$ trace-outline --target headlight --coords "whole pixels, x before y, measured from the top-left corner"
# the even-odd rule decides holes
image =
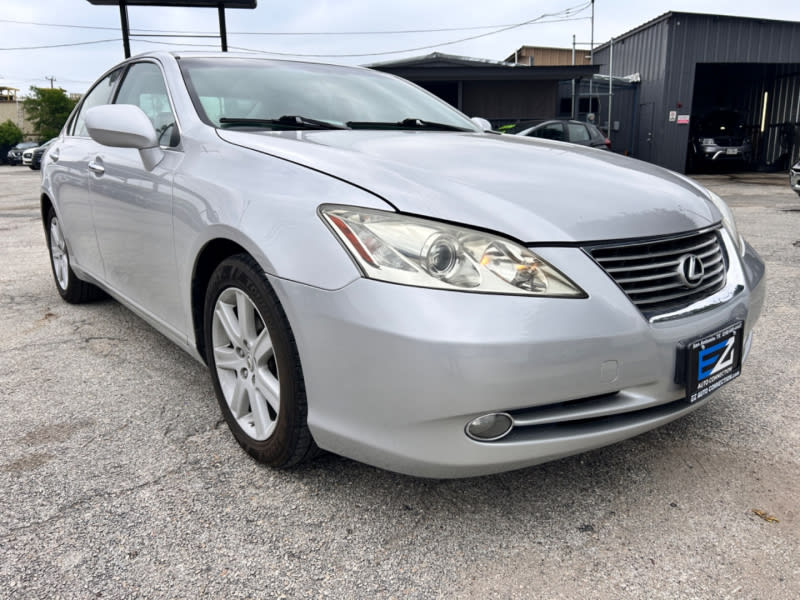
[[[725,202],[717,195],[709,190],[706,190],[709,198],[722,215],[722,223],[734,242],[739,253],[743,255],[745,247],[743,238],[739,234],[737,229],[732,211]]]
[[[363,208],[324,205],[319,208],[322,217],[352,256],[366,277],[393,283],[440,289],[502,294],[566,297],[586,297],[585,293],[565,276],[538,256],[519,244],[487,233],[419,218]]]
[[[701,138],[698,142],[702,145],[715,145],[715,141],[714,138]]]

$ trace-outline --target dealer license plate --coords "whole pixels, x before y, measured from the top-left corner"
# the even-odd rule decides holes
[[[701,400],[740,375],[741,371],[743,340],[743,322],[738,321],[718,331],[686,344],[681,353],[684,357],[686,397],[691,403]]]

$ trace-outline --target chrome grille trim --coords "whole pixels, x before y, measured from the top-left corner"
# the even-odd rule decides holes
[[[726,285],[727,257],[718,229],[710,229],[671,237],[636,240],[622,243],[600,244],[585,247],[584,251],[610,276],[644,315],[648,317],[678,310],[714,294]],[[703,277],[696,286],[690,287],[679,272],[682,260],[687,255],[695,255],[703,267]]]

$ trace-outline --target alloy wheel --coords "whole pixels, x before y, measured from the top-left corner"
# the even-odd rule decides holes
[[[274,346],[262,316],[251,298],[242,289],[231,287],[222,291],[215,303],[212,324],[212,338],[215,368],[222,393],[233,416],[243,431],[253,440],[260,441],[268,439],[275,430],[280,409],[280,385]]]

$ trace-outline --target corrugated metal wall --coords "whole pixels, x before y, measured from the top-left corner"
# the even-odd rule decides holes
[[[770,94],[770,99],[767,104],[767,126],[762,142],[766,165],[770,164],[781,170],[785,170],[800,158],[800,70],[785,66],[781,66],[780,71],[774,81]]]
[[[696,67],[697,63],[738,63],[787,64],[800,63],[800,23],[739,18],[734,17],[675,13],[670,18],[670,39],[665,81],[665,105],[661,113],[667,113],[669,102],[681,102],[688,107],[692,106]],[[688,127],[665,127],[662,147],[658,154],[658,163],[675,170],[683,170],[688,142]],[[758,95],[763,89],[742,90],[743,94]],[[762,154],[761,159],[768,164],[772,162],[770,154]],[[760,104],[760,100],[753,98],[752,102]],[[771,117],[767,123],[774,123]]]
[[[555,114],[558,98],[558,81],[463,81],[461,110],[470,116],[479,116],[494,121],[502,120],[551,118]]]
[[[639,73],[641,80],[637,94],[624,94],[618,103],[612,101],[612,122],[619,121],[621,130],[616,137],[612,131],[612,147],[615,151],[624,152],[645,160],[655,161],[654,151],[663,133],[663,123],[655,119],[656,112],[663,104],[669,33],[669,23],[665,18],[646,24],[611,44],[606,44],[595,51],[594,63],[602,65],[600,70],[601,74],[608,74],[613,51],[613,76],[625,76]],[[607,121],[607,106],[603,101],[602,120]]]
[[[639,71],[642,80],[637,114],[622,114],[615,110],[612,119],[628,120],[637,128],[635,156],[678,171],[684,171],[690,126],[668,121],[669,113],[692,114],[697,63],[764,63],[777,69],[776,74],[759,89],[755,84],[741,91],[742,97],[747,96],[753,114],[759,114],[764,90],[769,91],[767,127],[761,140],[761,160],[770,165],[785,150],[788,125],[798,123],[798,68],[800,61],[800,22],[771,21],[734,17],[680,13],[669,13],[620,37],[613,47],[613,75],[626,75]],[[607,43],[595,52],[595,64],[602,64],[601,73],[607,74],[610,48]],[[797,154],[798,136],[796,130],[791,151]]]

